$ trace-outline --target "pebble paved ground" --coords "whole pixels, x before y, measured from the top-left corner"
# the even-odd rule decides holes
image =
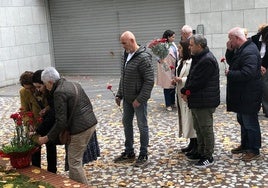
[[[261,158],[257,160],[245,163],[239,159],[239,155],[231,155],[230,150],[239,144],[240,138],[240,129],[236,121],[235,114],[226,112],[226,107],[224,100],[217,109],[214,115],[215,121],[215,151],[214,155],[215,163],[212,167],[202,170],[194,168],[192,163],[188,162],[183,154],[179,152],[181,147],[185,146],[188,142],[183,138],[178,138],[177,131],[177,111],[169,112],[165,112],[162,89],[157,86],[154,87],[148,107],[148,118],[150,130],[149,165],[144,168],[138,168],[134,167],[129,164],[123,165],[119,165],[112,162],[115,157],[121,153],[124,145],[124,139],[123,128],[121,122],[121,112],[115,105],[112,93],[106,89],[107,83],[112,84],[112,89],[117,90],[118,82],[118,77],[90,77],[76,76],[74,77],[67,77],[67,79],[80,82],[83,86],[90,97],[94,106],[94,110],[98,118],[99,123],[97,129],[98,138],[101,150],[101,157],[96,161],[86,165],[84,168],[92,187],[135,187],[139,188],[156,187],[241,187],[268,187],[268,149],[267,145],[268,123],[268,118],[266,118],[260,113],[259,117],[262,133],[262,141]],[[9,116],[19,108],[19,100],[18,93],[19,85],[15,85],[8,87],[0,88],[0,133],[1,143],[5,143],[9,140],[9,136],[13,134],[13,124]],[[67,173],[63,171],[64,151],[60,145],[58,148],[58,173],[67,176]],[[135,128],[135,147],[138,156],[139,142],[139,136],[137,128]],[[46,168],[45,153],[43,153],[43,168]],[[224,89],[225,81],[223,78],[222,83],[222,94],[224,97]]]

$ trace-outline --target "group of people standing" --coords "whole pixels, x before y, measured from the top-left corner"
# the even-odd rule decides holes
[[[214,163],[213,155],[215,142],[213,124],[213,114],[220,103],[219,70],[219,64],[207,45],[207,39],[202,35],[194,35],[191,27],[186,25],[181,28],[181,39],[178,46],[174,43],[175,37],[175,32],[167,29],[163,35],[170,47],[168,57],[157,60],[158,70],[157,83],[164,88],[166,111],[172,111],[177,105],[179,135],[190,139],[188,147],[180,149],[189,161],[197,161],[194,165],[198,168],[206,168]],[[80,84],[70,82],[61,77],[57,70],[53,67],[49,67],[35,72],[25,71],[20,78],[20,82],[23,87],[20,91],[21,109],[25,111],[33,111],[35,119],[35,126],[30,128],[30,134],[39,134],[38,141],[39,145],[46,144],[48,171],[56,173],[57,169],[57,155],[56,146],[59,133],[67,127],[71,134],[71,141],[66,148],[66,162],[69,169],[70,178],[81,183],[88,184],[82,165],[97,158],[100,154],[95,130],[97,122],[91,102]],[[227,80],[227,111],[237,112],[237,120],[241,127],[241,143],[239,147],[231,150],[233,154],[242,153],[241,160],[250,161],[259,157],[261,144],[261,135],[258,114],[262,101],[264,112],[267,116],[265,97],[262,93],[265,89],[267,64],[266,44],[268,39],[268,26],[264,26],[253,38],[246,38],[243,28],[235,27],[228,32],[228,38],[226,54],[226,60],[229,66],[225,73]],[[154,85],[154,72],[152,56],[146,47],[138,45],[134,34],[126,30],[120,37],[120,43],[125,50],[121,65],[121,74],[118,91],[115,100],[116,104],[120,106],[123,100],[123,115],[122,120],[125,137],[125,149],[119,156],[114,159],[114,163],[134,162],[134,167],[145,167],[148,163],[149,128],[147,120],[147,103]],[[137,159],[135,154],[133,124],[135,114],[140,134],[140,150]],[[32,165],[41,167],[40,151],[32,155]],[[41,116],[42,122],[38,121]]]
[[[177,100],[179,135],[189,139],[190,141],[187,147],[180,150],[185,154],[188,161],[196,161],[195,167],[200,168],[205,168],[214,164],[214,160],[213,156],[215,143],[213,123],[213,114],[220,103],[220,76],[219,65],[215,57],[208,47],[206,38],[202,35],[194,35],[191,26],[185,25],[181,30],[181,40],[177,47],[174,43],[175,37],[175,32],[170,30],[166,30],[163,35],[170,47],[168,56],[162,59],[158,58],[157,61],[158,72],[157,79],[157,84],[163,88],[166,110],[171,112],[175,106]],[[266,99],[262,92],[265,90],[265,78],[267,65],[266,56],[266,42],[268,27],[262,29],[257,35],[257,43],[252,42],[253,38],[247,38],[242,27],[234,27],[228,33],[228,37],[226,55],[227,64],[229,65],[225,72],[227,79],[227,111],[229,111],[237,113],[237,120],[241,128],[241,142],[239,146],[231,150],[232,154],[241,154],[240,159],[246,162],[256,159],[260,156],[261,140],[260,126],[258,120],[258,114],[262,101],[264,113],[266,113],[264,101]],[[126,162],[135,162],[134,166],[142,167],[148,165],[148,151],[147,149],[149,140],[148,133],[149,129],[147,121],[147,102],[150,97],[154,81],[152,56],[144,47],[137,45],[134,33],[127,31],[121,35],[120,41],[125,51],[123,60],[121,64],[121,77],[118,92],[116,96],[116,102],[119,106],[122,99],[123,101],[123,121],[125,137],[125,151],[113,161],[117,163]],[[133,120],[134,114],[136,114],[138,127],[140,132],[140,152],[139,157],[135,160],[135,155],[133,145]]]

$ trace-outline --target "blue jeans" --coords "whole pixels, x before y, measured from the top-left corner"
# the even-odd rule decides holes
[[[175,88],[171,88],[173,89],[164,89],[165,104],[167,108],[168,107],[171,106],[175,104],[175,95],[176,91],[175,93]]]
[[[145,103],[141,103],[139,107],[135,108],[131,105],[133,104],[128,102],[124,100],[123,103],[123,111],[124,109],[123,118],[123,122],[125,137],[125,151],[127,154],[132,153],[134,153],[133,142],[134,142],[133,123],[134,114],[135,112],[140,135],[140,155],[147,155],[148,152],[147,149],[149,141],[149,132],[147,120],[147,102]]]
[[[241,145],[243,149],[255,154],[259,154],[259,150],[261,146],[261,135],[257,112],[256,114],[247,114],[237,113],[237,120],[241,127]]]

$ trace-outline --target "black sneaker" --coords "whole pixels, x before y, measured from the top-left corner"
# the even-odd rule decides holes
[[[135,167],[145,167],[148,163],[148,156],[146,155],[140,155],[134,164]]]
[[[190,155],[186,156],[186,159],[189,161],[199,161],[201,158],[202,157],[198,154],[197,153]]]
[[[122,153],[121,154],[121,155],[114,159],[114,163],[130,163],[134,162],[135,158],[135,153],[132,153],[128,154],[124,152]]]
[[[212,156],[211,158],[201,159],[197,162],[194,166],[198,168],[205,168],[214,164],[214,160]]]

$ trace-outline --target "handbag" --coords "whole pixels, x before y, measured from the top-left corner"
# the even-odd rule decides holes
[[[70,144],[71,140],[71,136],[69,128],[74,112],[74,110],[77,104],[78,92],[77,86],[73,83],[72,83],[75,89],[76,95],[74,104],[73,109],[70,116],[68,120],[67,127],[68,128],[66,128],[62,131],[59,133],[59,144],[61,145]]]

